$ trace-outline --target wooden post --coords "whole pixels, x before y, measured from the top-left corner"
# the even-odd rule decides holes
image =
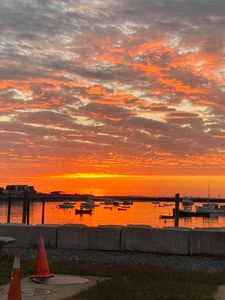
[[[27,220],[26,224],[29,225],[30,221],[30,197],[27,197],[27,205],[26,210],[27,208],[26,216],[27,214]]]
[[[177,192],[177,194],[175,194],[175,204],[174,219],[174,227],[179,227],[179,206],[180,200],[180,196]]]
[[[9,196],[8,201],[8,210],[7,219],[7,223],[10,223],[11,211],[11,204],[12,200],[11,196]]]
[[[44,221],[45,217],[44,219],[45,215],[45,200],[43,197],[42,202],[42,224],[44,224]]]
[[[23,206],[22,219],[22,223],[25,224],[26,224],[27,220],[27,193],[24,194]]]

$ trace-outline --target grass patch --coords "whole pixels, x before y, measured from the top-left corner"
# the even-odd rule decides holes
[[[212,300],[219,284],[225,284],[224,274],[220,273],[207,273],[183,270],[179,270],[165,267],[159,267],[147,265],[127,264],[116,265],[95,263],[78,261],[71,262],[63,262],[51,263],[50,268],[51,272],[62,274],[68,274],[92,276],[110,277],[111,279],[101,283],[77,296],[70,298],[70,300],[133,300],[139,299],[164,300]],[[6,257],[1,260],[0,273],[0,280],[1,284],[8,283],[14,258]],[[30,275],[34,272],[34,261],[21,258],[21,268],[23,277]]]

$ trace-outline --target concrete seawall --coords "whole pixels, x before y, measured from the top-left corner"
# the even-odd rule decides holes
[[[84,225],[69,224],[61,225],[34,225],[12,224],[0,224],[0,236],[9,236],[14,237],[16,241],[4,247],[20,247],[29,248],[36,247],[40,234],[44,237],[46,248],[52,248],[88,250],[131,251],[138,251],[150,253],[174,254],[181,255],[225,255],[225,229],[221,228],[213,229],[168,228],[153,228],[149,226],[142,225],[116,226],[106,226],[88,227]]]

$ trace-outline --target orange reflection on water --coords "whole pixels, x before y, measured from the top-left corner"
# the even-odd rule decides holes
[[[131,224],[140,225],[149,225],[153,227],[174,227],[174,219],[168,219],[166,220],[160,219],[160,215],[172,215],[172,210],[174,207],[174,203],[160,203],[160,205],[156,205],[151,202],[135,202],[126,210],[118,210],[117,206],[107,206],[103,204],[95,207],[92,215],[79,215],[75,214],[75,208],[79,208],[80,202],[76,203],[74,208],[60,209],[58,207],[59,202],[47,202],[45,205],[45,224],[83,224],[88,226],[109,225],[127,225]],[[188,227],[192,228],[199,227],[225,227],[225,215],[217,218],[181,218],[179,222],[179,227]],[[42,203],[36,202],[31,204],[30,209],[30,224],[41,224],[41,219]],[[22,219],[22,204],[17,202],[12,207],[11,223],[21,223]],[[0,212],[1,223],[5,223],[7,220],[7,204],[1,203],[1,214]],[[100,204],[97,201],[96,204]]]

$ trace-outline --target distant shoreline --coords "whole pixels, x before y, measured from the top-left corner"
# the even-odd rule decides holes
[[[84,195],[62,194],[56,194],[58,195],[50,194],[42,194],[36,193],[38,194],[27,194],[27,196],[31,201],[36,202],[44,202],[42,201],[51,202],[59,202],[67,200],[74,201],[85,201],[87,198],[92,197],[94,201],[100,202],[106,200],[106,199],[119,200],[131,200],[135,202],[150,202],[154,201],[169,202],[175,202],[175,198],[173,197],[158,197],[124,196],[98,196]],[[200,197],[191,197],[191,199],[195,202],[205,202],[209,201],[210,202],[225,203],[225,199],[223,198],[209,198],[211,199]],[[13,195],[0,194],[0,202],[8,202],[10,196],[12,200],[17,201],[21,201],[24,199],[24,195],[19,195],[21,196],[15,195],[17,196]],[[182,197],[179,199],[181,200],[184,198]]]

